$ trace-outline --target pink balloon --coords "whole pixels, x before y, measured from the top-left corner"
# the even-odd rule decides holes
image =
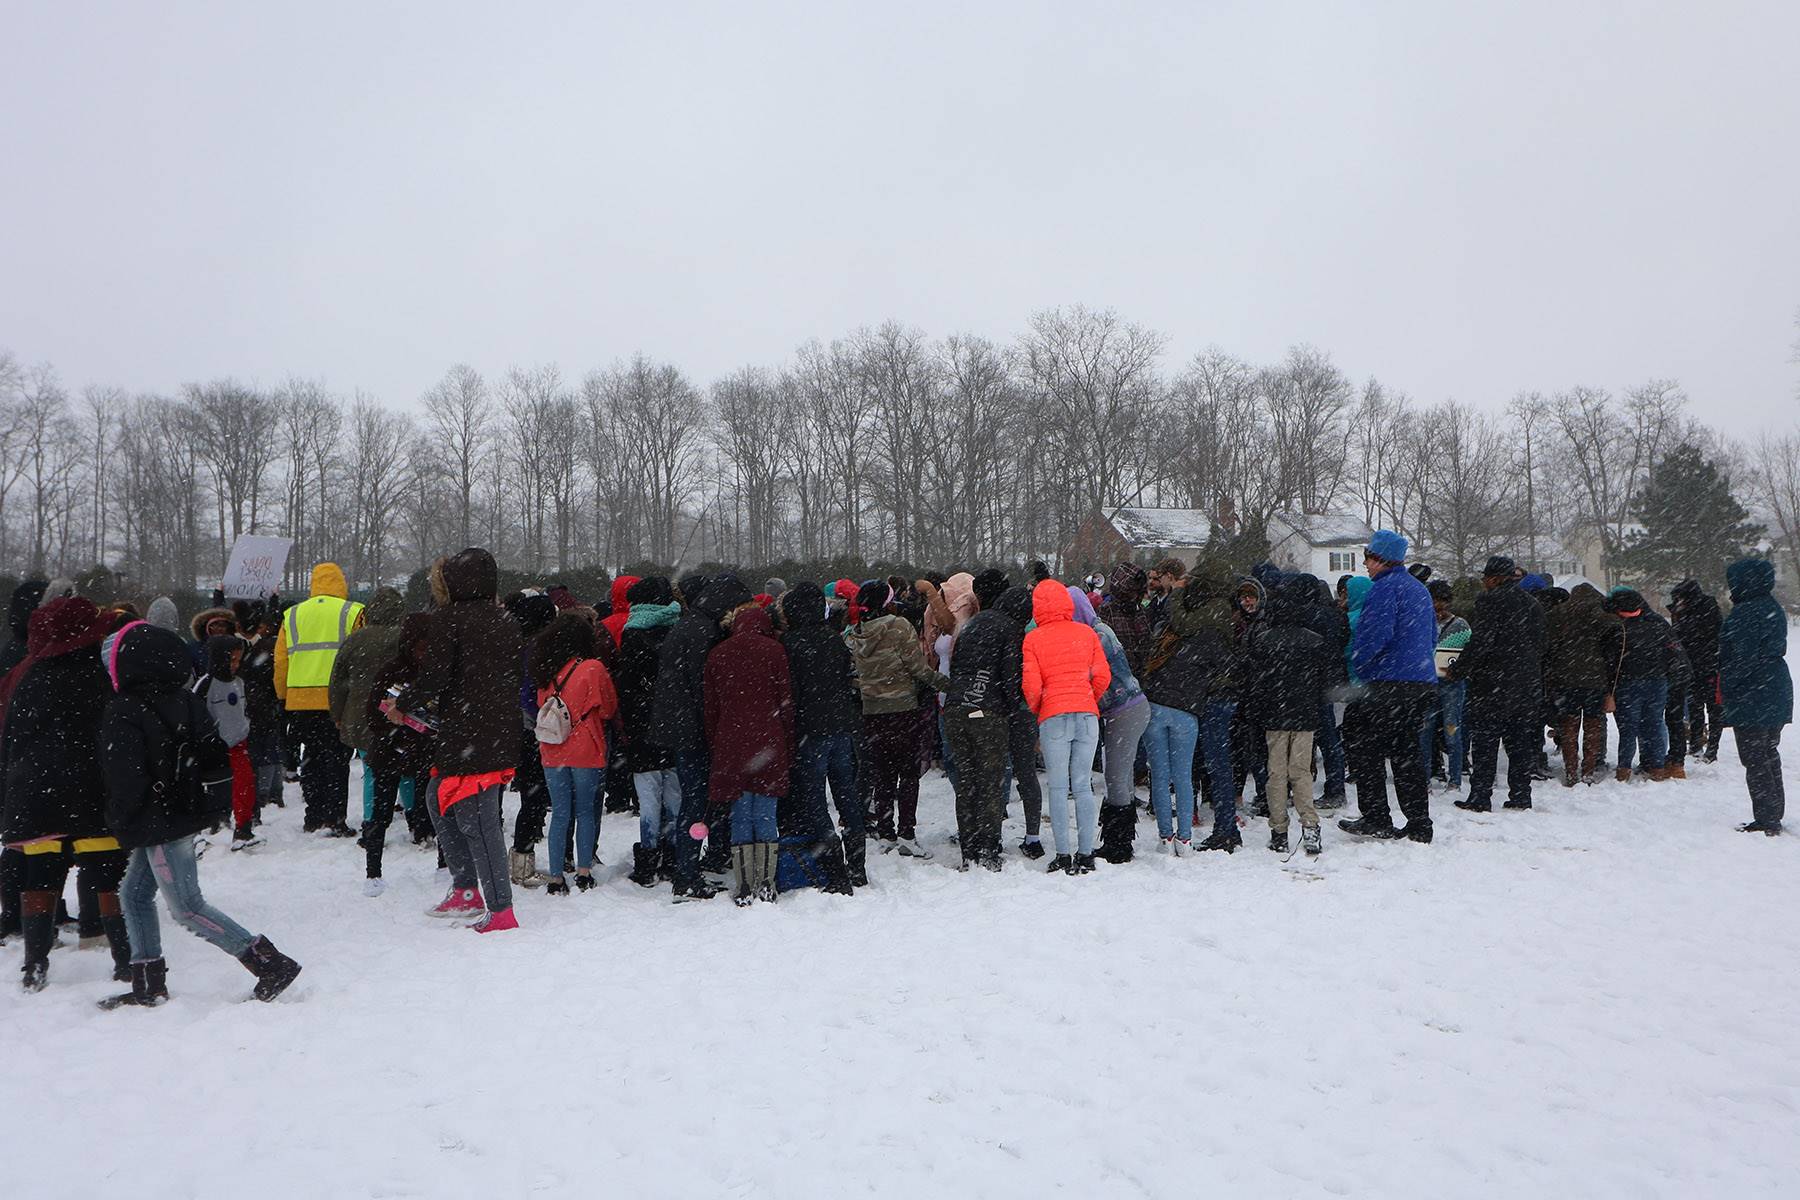
[[[704,841],[708,836],[709,831],[707,825],[703,822],[695,822],[689,829],[690,837],[696,841]]]

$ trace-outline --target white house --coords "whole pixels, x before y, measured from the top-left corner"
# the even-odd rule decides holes
[[[1339,575],[1364,575],[1363,552],[1374,531],[1359,513],[1333,511],[1321,513],[1285,512],[1276,514],[1268,520],[1267,533],[1270,544],[1270,561],[1286,573],[1306,572],[1333,583]]]

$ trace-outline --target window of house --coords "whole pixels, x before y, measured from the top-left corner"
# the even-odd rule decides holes
[[[1333,551],[1328,554],[1329,564],[1328,570],[1333,573],[1353,573],[1356,568],[1356,556],[1354,551]]]

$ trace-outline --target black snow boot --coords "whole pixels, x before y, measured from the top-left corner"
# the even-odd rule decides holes
[[[1287,831],[1271,831],[1268,846],[1269,851],[1286,854],[1289,848]]]
[[[1133,859],[1136,824],[1136,809],[1133,804],[1102,806],[1100,818],[1101,845],[1097,856],[1114,865],[1129,863]]]
[[[1433,826],[1429,820],[1420,820],[1411,822],[1396,831],[1395,837],[1422,844],[1430,844],[1433,840]]]
[[[1198,844],[1198,849],[1204,851],[1214,851],[1221,850],[1228,853],[1232,853],[1243,844],[1240,831],[1234,827],[1224,830],[1215,830],[1206,838]]]
[[[1379,840],[1392,840],[1400,836],[1390,821],[1374,821],[1366,817],[1359,818],[1339,820],[1339,829],[1351,835]]]
[[[640,843],[632,847],[634,866],[628,877],[633,883],[646,888],[655,887],[657,880],[657,856],[655,851],[647,849]]]
[[[856,837],[843,844],[843,851],[847,872],[848,883],[853,887],[869,887],[866,869],[866,859],[867,839],[862,837]]]
[[[1073,859],[1068,855],[1056,855],[1050,859],[1046,869],[1046,873],[1073,873]]]
[[[101,1000],[97,1005],[103,1010],[108,1011],[122,1007],[156,1007],[168,1000],[166,965],[165,960],[159,958],[143,962],[129,964],[131,991]]]
[[[25,892],[22,897],[22,927],[24,946],[22,969],[22,986],[27,993],[41,991],[47,984],[49,953],[56,939],[56,907],[53,894],[46,892]]]
[[[829,894],[854,895],[854,886],[850,876],[843,847],[839,838],[833,835],[815,847],[814,856],[824,873],[826,880],[824,891]]]
[[[113,977],[114,982],[131,982],[133,978],[131,968],[131,953],[124,918],[120,915],[102,915],[101,920],[111,951],[115,967]]]
[[[267,1002],[273,1000],[290,985],[301,971],[301,965],[283,954],[265,937],[259,936],[238,960],[258,979],[252,993],[256,999]]]
[[[1471,798],[1462,798],[1454,801],[1452,806],[1467,811],[1481,813],[1492,812],[1491,801],[1476,800]]]

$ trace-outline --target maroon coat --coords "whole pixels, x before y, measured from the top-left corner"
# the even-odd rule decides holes
[[[733,621],[731,634],[708,653],[704,670],[704,726],[711,753],[709,797],[712,808],[723,811],[742,793],[786,797],[794,737],[794,711],[786,651],[776,639],[768,611],[754,607],[741,612]]]

